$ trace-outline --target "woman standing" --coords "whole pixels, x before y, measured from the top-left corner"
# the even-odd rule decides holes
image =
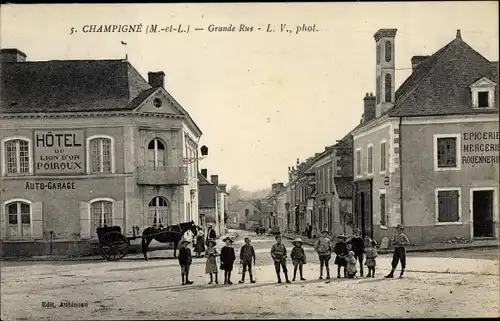
[[[196,243],[195,248],[196,258],[200,258],[205,251],[205,236],[203,230],[201,226],[198,226],[197,236],[196,239]]]

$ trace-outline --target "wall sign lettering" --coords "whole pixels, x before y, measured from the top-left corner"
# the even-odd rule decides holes
[[[45,131],[34,131],[34,155],[35,159],[34,170],[36,175],[57,175],[80,174],[85,173],[85,157],[84,134],[84,130],[49,130]]]

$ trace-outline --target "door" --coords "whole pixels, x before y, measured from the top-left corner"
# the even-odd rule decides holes
[[[371,181],[364,181],[356,183],[356,199],[355,203],[356,207],[356,220],[355,218],[357,228],[361,229],[363,237],[368,236],[373,237],[372,218],[372,190]]]
[[[475,238],[482,237],[494,237],[493,207],[493,190],[485,190],[483,191],[473,191],[473,204],[472,208],[473,212],[473,235]]]

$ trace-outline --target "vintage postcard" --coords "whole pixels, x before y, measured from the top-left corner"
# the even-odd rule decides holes
[[[499,317],[499,177],[500,173],[498,1],[393,2],[105,4],[75,4],[1,5],[0,10],[0,301],[1,320],[310,319],[466,317]]]

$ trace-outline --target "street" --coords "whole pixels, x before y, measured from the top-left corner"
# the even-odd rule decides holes
[[[407,270],[404,279],[387,279],[383,277],[390,269],[391,255],[380,255],[377,261],[377,273],[375,278],[336,279],[336,266],[331,267],[333,278],[329,284],[319,278],[319,263],[317,255],[311,247],[304,246],[308,260],[304,270],[306,281],[277,284],[274,269],[269,251],[275,239],[270,236],[256,236],[251,232],[238,231],[239,235],[234,244],[237,257],[245,235],[250,235],[257,254],[257,260],[254,272],[256,284],[240,284],[237,263],[232,276],[233,285],[223,285],[223,273],[219,273],[219,285],[208,285],[209,278],[205,273],[205,258],[194,259],[190,274],[193,285],[182,286],[177,259],[159,259],[172,256],[172,251],[156,251],[150,253],[151,260],[147,262],[138,255],[130,255],[118,262],[47,262],[2,262],[1,273],[1,320],[76,320],[138,319],[281,318],[403,318],[426,317],[476,317],[499,316],[499,278],[498,249],[474,250],[432,253],[408,253]],[[70,301],[75,306],[59,307],[62,301]],[[284,240],[289,255],[292,248],[290,241]],[[288,260],[289,276],[293,274],[292,263]]]

